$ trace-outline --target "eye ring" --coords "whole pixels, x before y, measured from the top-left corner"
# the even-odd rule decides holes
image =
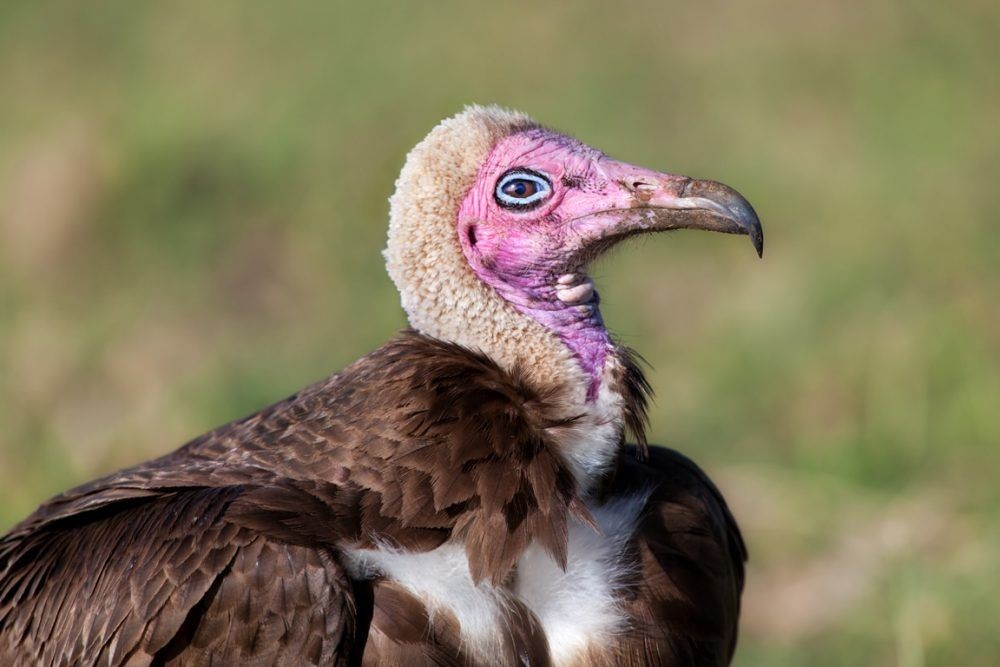
[[[506,172],[498,179],[495,189],[494,196],[497,203],[504,208],[518,210],[527,210],[535,207],[551,196],[552,192],[551,182],[544,174],[527,168],[515,168]]]

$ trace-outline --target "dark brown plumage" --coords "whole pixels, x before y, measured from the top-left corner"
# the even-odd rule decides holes
[[[390,581],[349,581],[340,558],[341,547],[388,539],[410,549],[427,550],[461,534],[476,576],[503,581],[530,539],[536,539],[559,560],[565,559],[567,517],[588,515],[570,477],[552,450],[552,435],[572,425],[550,417],[550,401],[479,354],[409,332],[328,379],[254,415],[212,431],[171,454],[75,489],[45,504],[0,541],[0,654],[13,663],[225,664],[252,659],[268,664],[347,664],[362,657],[370,665],[420,657],[428,664],[466,664],[451,618],[438,616],[432,624],[421,602]],[[610,492],[647,486],[654,488],[631,550],[641,567],[628,586],[627,610],[637,624],[604,659],[605,664],[724,664],[733,646],[744,553],[739,534],[718,492],[690,460],[655,446],[644,464],[630,447],[607,487]],[[512,611],[510,654],[533,656],[530,664],[545,664],[544,643],[527,609]],[[707,651],[716,657],[711,663],[691,658]],[[623,386],[645,387],[639,374]]]

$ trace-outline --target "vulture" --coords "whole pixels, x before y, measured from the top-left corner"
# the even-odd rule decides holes
[[[725,665],[734,653],[746,554],[740,532],[718,489],[692,461],[673,450],[647,445],[644,433],[650,389],[635,355],[608,333],[587,267],[621,239],[684,227],[747,235],[761,255],[763,232],[751,204],[727,185],[628,165],[512,110],[474,105],[437,125],[407,156],[391,200],[385,262],[410,326],[347,368],[243,419],[218,427],[172,452],[73,489],[49,500],[0,539],[0,665]]]

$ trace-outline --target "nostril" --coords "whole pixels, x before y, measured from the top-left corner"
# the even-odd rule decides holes
[[[476,230],[475,224],[468,227],[467,233],[467,237],[470,245],[474,247],[477,243]]]
[[[656,189],[657,186],[654,184],[644,180],[634,180],[631,184],[631,189],[635,191],[650,190]]]
[[[658,186],[645,180],[637,179],[631,181],[631,189],[632,195],[638,202],[647,203],[653,198]]]

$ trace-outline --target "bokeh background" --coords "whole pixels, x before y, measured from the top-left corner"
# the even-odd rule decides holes
[[[720,483],[745,531],[752,555],[738,665],[1000,665],[1000,222],[1000,4],[986,0],[813,3],[790,0],[751,2],[436,3],[62,2],[5,0],[0,11],[0,528],[8,527],[52,493],[173,448],[190,437],[279,399],[374,348],[405,323],[381,260],[389,193],[406,152],[439,120],[470,102],[496,102],[522,109],[626,161],[729,182],[754,202],[766,226],[767,253],[759,262],[744,239],[685,232],[621,248],[595,268],[610,326],[649,359],[656,393],[652,435],[699,460]]]

